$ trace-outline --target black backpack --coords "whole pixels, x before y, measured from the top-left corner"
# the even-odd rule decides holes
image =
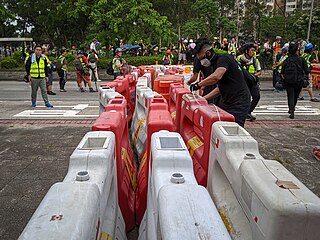
[[[79,58],[75,58],[74,63],[74,67],[75,65],[76,70],[82,71],[83,70],[83,66],[82,63]]]
[[[291,57],[289,57],[283,62],[285,63],[286,61],[284,72],[284,82],[287,84],[294,84],[300,81],[300,79],[298,79],[298,63],[295,58]]]
[[[114,75],[113,62],[113,60],[108,63],[106,71],[108,75]]]

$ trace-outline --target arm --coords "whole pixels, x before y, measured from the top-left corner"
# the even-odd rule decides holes
[[[211,91],[211,92],[204,96],[205,99],[208,100],[218,97],[220,94],[219,88],[217,86],[216,88]]]
[[[29,56],[27,60],[25,65],[26,73],[29,78],[30,75],[31,61],[31,57]]]
[[[44,59],[45,69],[44,67],[45,73],[45,77],[47,81],[48,78],[48,62],[46,58]]]
[[[314,51],[315,55],[315,59],[311,62],[314,63],[319,63],[318,53],[317,49],[316,51]]]
[[[205,86],[216,84],[223,76],[225,73],[227,69],[223,67],[218,67],[214,72],[202,81],[199,84],[200,87]]]
[[[194,82],[198,79],[199,73],[198,72],[194,72],[191,78],[187,83],[189,85]]]

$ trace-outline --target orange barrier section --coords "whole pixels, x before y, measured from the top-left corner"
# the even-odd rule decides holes
[[[184,87],[182,84],[178,83],[173,83],[171,84],[170,85],[170,90],[169,106],[169,110],[171,114],[172,119],[177,131],[179,131],[180,127],[181,109],[182,96],[187,93],[191,93],[188,89],[184,88]]]
[[[146,151],[142,158],[139,169],[138,174],[138,182],[136,194],[136,223],[140,224],[146,209],[147,201],[148,180],[149,168],[150,146],[151,137],[153,133],[163,130],[174,131],[175,128],[172,121],[166,100],[161,96],[155,96],[150,100],[150,104],[149,111],[147,121],[147,142]]]
[[[157,77],[154,82],[153,89],[155,91],[162,95],[169,103],[169,94],[170,84],[173,83],[178,83],[183,84],[184,82],[184,76],[182,75],[163,75]]]
[[[206,187],[207,183],[208,165],[209,156],[210,148],[210,140],[212,124],[217,121],[229,121],[234,122],[234,117],[230,114],[219,108],[213,105],[208,105],[205,99],[198,97],[196,101],[194,96],[190,94],[185,94],[182,98],[181,118],[180,123],[180,128],[179,132],[184,140],[187,146],[193,161],[194,170],[196,178],[199,184]]]
[[[313,87],[315,88],[319,88],[320,90],[320,64],[312,64],[311,75],[312,75]]]
[[[108,104],[104,107],[105,112],[111,112],[109,111],[114,110],[121,113],[124,119],[127,115],[127,103],[126,99],[122,96],[116,96],[115,98],[110,100]]]
[[[135,217],[134,213],[135,207],[135,200],[136,178],[137,171],[133,156],[133,152],[129,142],[127,117],[124,113],[127,104],[125,99],[114,99],[109,102],[111,106],[106,106],[106,109],[114,111],[103,112],[93,124],[92,127],[92,131],[111,131],[115,134],[116,142],[116,149],[115,151],[116,159],[118,194],[118,200],[120,208],[126,224],[126,231],[132,230],[135,226]]]

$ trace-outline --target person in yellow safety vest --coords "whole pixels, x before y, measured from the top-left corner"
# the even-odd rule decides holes
[[[123,74],[123,69],[122,69],[127,63],[122,56],[123,54],[123,50],[121,48],[117,48],[115,51],[115,55],[112,61],[112,65],[114,72],[114,79],[116,79],[118,75],[119,76]]]
[[[281,49],[281,55],[280,59],[273,64],[273,69],[276,69],[278,72],[276,81],[275,86],[276,87],[276,84],[283,84],[283,79],[281,75],[282,65],[286,58],[287,60],[288,56],[287,54],[288,50],[288,47],[286,46]],[[280,90],[284,90],[282,89],[276,88],[277,93]]]
[[[163,65],[170,65],[172,64],[172,60],[173,56],[170,49],[168,49],[167,48],[166,53],[162,60],[163,61]]]
[[[235,56],[236,53],[238,48],[238,45],[234,37],[230,40],[232,41],[228,44],[228,53],[234,56]]]
[[[42,53],[42,49],[40,45],[36,45],[34,51],[36,53],[34,53],[28,57],[25,67],[27,75],[31,85],[31,95],[32,107],[36,107],[36,101],[38,88],[40,87],[43,100],[44,100],[46,108],[47,107],[53,107],[53,105],[49,103],[48,97],[46,89],[46,83],[48,80],[48,68],[47,70],[48,63],[46,59],[41,53]]]
[[[186,39],[182,38],[181,38],[179,42],[178,51],[178,65],[180,65],[182,59],[184,65],[185,63],[186,65],[186,58],[187,48],[184,41]]]
[[[59,80],[60,92],[66,92],[65,87],[65,85],[67,81],[67,73],[68,75],[67,66],[67,61],[65,57],[65,56],[67,53],[67,49],[64,47],[62,47],[61,50],[61,55],[58,57],[57,62],[57,72],[59,76]]]
[[[254,58],[254,53],[256,49],[254,43],[246,43],[243,47],[243,55],[238,55],[237,59],[240,63],[243,69],[247,70],[249,73],[255,76],[256,80],[254,83],[248,83],[248,85],[250,92],[252,98],[250,108],[247,117],[248,120],[253,121],[257,119],[252,114],[260,99],[260,88],[258,78],[261,74],[261,67],[258,59]]]
[[[313,45],[312,43],[309,43],[305,45],[304,52],[302,55],[302,57],[306,60],[308,68],[311,70],[312,66],[311,63],[319,63],[318,55],[318,51],[313,51],[314,46]],[[303,95],[302,97],[302,92],[304,89],[308,91],[310,97],[310,101],[315,102],[319,102],[319,100],[318,99],[313,97],[313,89],[312,76],[309,72],[308,76],[309,78],[309,85],[305,88],[302,89],[299,95],[298,101],[299,100],[304,100]],[[315,54],[315,58],[312,57],[312,53],[314,52]]]

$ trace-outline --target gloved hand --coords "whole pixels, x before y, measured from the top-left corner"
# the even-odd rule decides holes
[[[190,85],[190,90],[191,92],[196,91],[200,89],[201,89],[201,88],[198,83],[198,82],[195,83]]]

